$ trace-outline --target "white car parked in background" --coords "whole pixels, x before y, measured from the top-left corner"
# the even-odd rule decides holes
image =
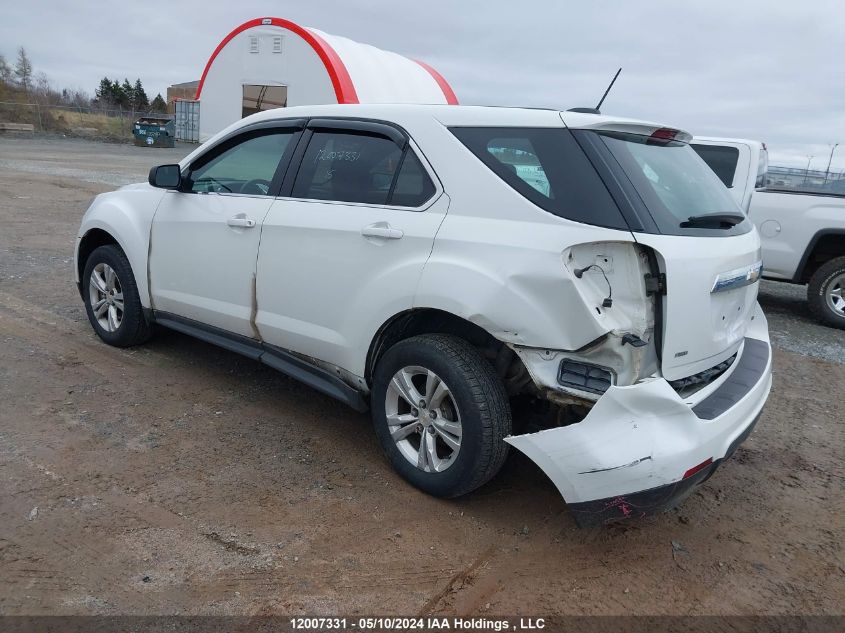
[[[727,187],[758,229],[761,239],[765,278],[795,284],[808,284],[807,296],[810,310],[818,320],[831,326],[845,329],[845,187],[840,180],[814,190],[781,190],[767,185],[768,154],[765,144],[757,141],[706,137],[695,137],[691,144]]]
[[[379,441],[396,470],[417,487],[437,496],[455,497],[483,485],[500,469],[512,444],[546,471],[582,525],[645,514],[675,505],[718,466],[752,430],[771,388],[771,356],[766,321],[756,302],[761,254],[757,233],[710,170],[688,146],[689,134],[655,124],[572,112],[483,107],[339,105],[277,109],[251,116],[223,131],[178,164],[154,168],[146,182],[96,197],[83,219],[76,248],[75,272],[92,326],[106,343],[123,346],[144,342],[154,324],[184,332],[262,361],[360,410],[370,407]]]

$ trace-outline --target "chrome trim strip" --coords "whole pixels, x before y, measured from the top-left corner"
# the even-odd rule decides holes
[[[711,289],[711,293],[722,292],[746,286],[755,283],[760,279],[762,271],[762,261],[758,261],[751,265],[724,272],[717,275]]]

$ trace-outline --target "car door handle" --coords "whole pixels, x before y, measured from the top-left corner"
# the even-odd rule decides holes
[[[242,215],[227,219],[227,224],[232,227],[251,228],[255,226],[256,224],[255,220],[246,217]]]
[[[400,229],[394,228],[385,222],[380,222],[362,228],[361,233],[363,237],[376,237],[386,239],[401,239],[405,233]]]

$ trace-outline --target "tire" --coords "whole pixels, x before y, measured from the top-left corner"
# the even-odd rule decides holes
[[[375,431],[385,455],[401,476],[418,488],[437,497],[450,498],[463,495],[485,484],[500,470],[508,455],[509,445],[503,440],[511,431],[511,412],[505,388],[489,361],[475,348],[463,339],[450,335],[433,334],[418,336],[404,340],[391,347],[378,362],[374,372],[371,406]],[[409,399],[422,396],[429,406],[411,407]],[[417,391],[399,388],[401,381],[408,378]],[[429,451],[419,451],[424,440],[426,449],[434,445],[434,458]],[[396,422],[401,419],[413,421],[415,409],[417,422]],[[459,444],[457,451],[453,448],[456,440]]]
[[[124,252],[116,245],[107,245],[96,248],[86,261],[82,278],[82,293],[88,318],[96,334],[107,344],[118,347],[127,347],[140,344],[148,340],[151,334],[151,327],[145,317],[132,270]],[[122,310],[120,310],[120,297],[122,297]],[[115,274],[112,280],[109,270]]]
[[[808,299],[810,311],[820,321],[833,327],[845,329],[845,257],[838,257],[823,264],[811,277],[808,288]]]

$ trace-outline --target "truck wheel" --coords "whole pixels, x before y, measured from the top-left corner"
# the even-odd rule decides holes
[[[810,310],[816,318],[830,326],[845,329],[845,257],[838,257],[827,262],[818,269],[811,277],[808,288],[808,298]]]
[[[417,336],[400,342],[389,349],[379,361],[374,372],[371,405],[375,430],[383,450],[395,469],[413,485],[434,496],[449,498],[466,494],[487,482],[501,469],[510,448],[503,440],[511,431],[511,412],[504,386],[490,363],[478,350],[462,339],[451,335],[434,334]]]
[[[151,331],[150,325],[145,318],[135,280],[128,260],[122,250],[116,245],[105,245],[94,250],[87,259],[82,278],[83,297],[88,318],[97,335],[105,342],[116,347],[126,347],[143,343],[150,337]]]

